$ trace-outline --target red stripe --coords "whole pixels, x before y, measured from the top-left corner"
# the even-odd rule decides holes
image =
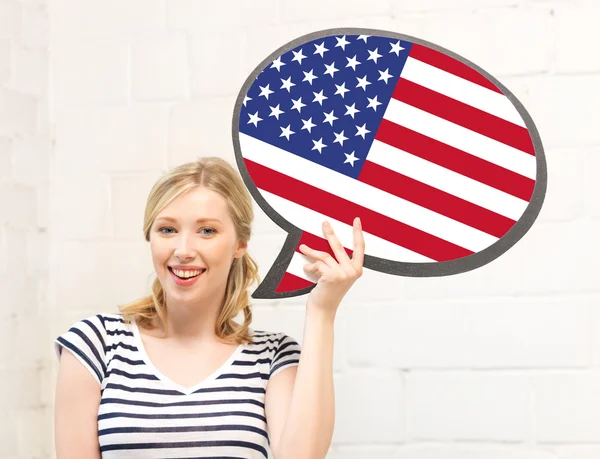
[[[334,259],[338,259],[337,258],[331,247],[329,242],[326,238],[317,236],[307,232],[303,232],[301,237],[296,247],[296,251],[300,253],[299,246],[302,244],[308,245],[307,246],[312,249],[329,253]],[[345,247],[343,247],[348,256],[351,257],[353,250]]]
[[[413,44],[410,51],[409,56],[420,61],[431,65],[447,72],[484,87],[499,93],[502,93],[494,84],[476,70],[464,63],[439,51],[423,46],[417,44]]]
[[[298,277],[291,273],[285,272],[280,282],[274,292],[284,292],[295,291],[299,290],[315,285],[314,282],[309,281],[303,278]]]
[[[409,201],[494,236],[500,238],[514,225],[515,221],[455,196],[369,161],[365,161],[358,179],[362,182],[379,188],[401,198]]]
[[[403,102],[473,131],[527,153],[534,155],[534,147],[527,129],[523,127],[479,109],[400,77],[393,93],[393,98]]]
[[[532,195],[535,184],[534,180],[472,155],[385,119],[383,119],[376,134],[375,139],[475,180],[529,202]]]
[[[352,226],[353,219],[358,216],[363,222],[364,231],[437,261],[446,261],[464,257],[472,254],[473,252],[444,240],[440,238],[378,213],[315,187],[244,158],[245,164],[249,173],[257,187],[264,190],[342,222]]]

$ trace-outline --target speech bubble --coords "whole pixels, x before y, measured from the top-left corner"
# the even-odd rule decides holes
[[[353,250],[353,219],[361,218],[365,245],[364,267],[384,273],[416,277],[446,276],[473,270],[494,260],[513,246],[531,228],[543,204],[547,181],[546,162],[539,134],[530,116],[515,96],[494,77],[468,60],[444,48],[418,38],[387,31],[356,28],[327,29],[306,35],[285,44],[265,58],[247,78],[236,100],[232,124],[236,162],[248,190],[265,213],[289,235],[263,282],[253,291],[252,298],[282,298],[307,294],[316,286],[317,276],[304,272],[303,265],[314,261],[299,251],[301,243],[336,257],[322,231],[322,222],[327,219],[350,257]]]

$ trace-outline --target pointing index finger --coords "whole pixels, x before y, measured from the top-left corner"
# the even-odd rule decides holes
[[[364,260],[364,249],[365,245],[364,238],[362,230],[362,223],[359,217],[356,217],[353,222],[354,234],[354,245],[352,257],[351,261],[356,269],[362,268]]]

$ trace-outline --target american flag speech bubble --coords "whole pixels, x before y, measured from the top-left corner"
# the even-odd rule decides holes
[[[237,165],[251,194],[267,215],[288,233],[285,244],[269,272],[253,294],[253,298],[280,298],[308,294],[318,280],[304,271],[303,265],[313,261],[299,251],[300,244],[334,255],[322,231],[322,222],[328,219],[349,256],[353,247],[353,219],[360,216],[365,240],[364,267],[391,274],[422,277],[451,275],[475,269],[502,255],[528,231],[539,214],[546,191],[547,174],[543,148],[534,123],[522,104],[498,81],[476,65],[450,51],[417,38],[379,30],[348,28],[319,31],[296,39],[269,55],[247,79],[237,98],[233,119],[233,139]]]

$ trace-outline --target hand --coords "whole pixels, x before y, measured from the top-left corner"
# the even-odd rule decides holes
[[[316,273],[320,276],[316,285],[310,293],[307,303],[307,309],[315,308],[322,312],[328,313],[334,316],[341,301],[356,280],[362,275],[364,255],[364,241],[360,219],[356,217],[353,222],[354,236],[354,246],[351,260],[328,222],[323,222],[323,231],[338,261],[326,252],[314,250],[303,244],[299,248],[304,255],[318,260],[313,263],[304,265],[305,270],[312,273]]]

